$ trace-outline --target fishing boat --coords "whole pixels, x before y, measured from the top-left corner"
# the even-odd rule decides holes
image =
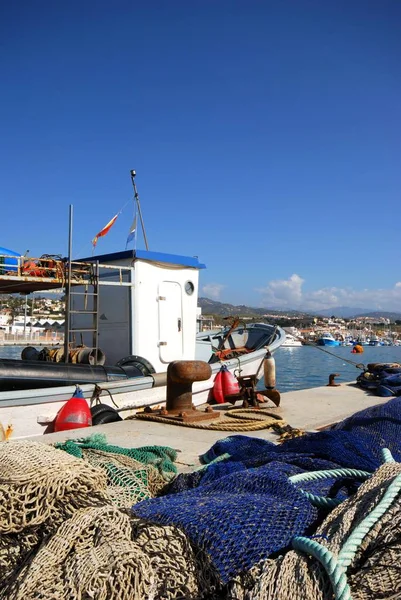
[[[336,340],[333,335],[329,332],[325,332],[317,341],[317,345],[324,346],[331,346],[333,347],[342,345],[340,340]]]
[[[79,384],[86,399],[114,406],[122,416],[129,416],[139,409],[164,403],[166,398],[166,369],[175,360],[200,360],[210,363],[213,375],[207,380],[193,384],[193,402],[196,407],[206,402],[216,375],[224,363],[230,372],[243,376],[256,374],[268,349],[272,353],[285,341],[285,331],[265,322],[246,325],[235,320],[219,331],[196,332],[199,271],[205,268],[197,258],[159,253],[146,250],[127,250],[74,261],[62,260],[52,257],[29,259],[29,274],[24,257],[12,258],[17,262],[16,270],[0,273],[0,293],[21,292],[28,293],[36,290],[57,289],[64,285],[66,298],[65,347],[38,352],[35,348],[25,348],[21,360],[0,359],[0,422],[17,438],[42,434],[51,430],[55,416]]]

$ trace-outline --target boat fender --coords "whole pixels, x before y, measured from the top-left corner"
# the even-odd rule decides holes
[[[37,349],[31,346],[27,346],[22,350],[21,355],[21,359],[24,360],[38,360],[39,352]]]
[[[209,396],[209,400],[213,401],[219,404],[223,404],[225,402],[223,386],[223,372],[227,370],[227,366],[223,365],[215,377],[213,386],[210,392]]]
[[[266,389],[275,389],[276,385],[276,377],[275,360],[268,350],[265,356],[263,365],[264,373],[264,384]]]
[[[116,366],[124,368],[124,366],[134,366],[140,370],[140,371],[145,377],[150,375],[156,373],[156,372],[152,364],[146,359],[140,356],[134,355],[129,356],[125,357],[120,360],[116,363]]]
[[[238,381],[236,377],[228,370],[226,366],[222,371],[222,384],[224,399],[226,402],[226,397],[239,394],[240,390]]]
[[[71,398],[65,403],[56,416],[54,423],[54,431],[56,432],[74,429],[87,427],[92,425],[91,411],[86,400],[83,396],[82,390],[77,386],[76,390]]]
[[[100,403],[95,405],[90,409],[92,420],[92,425],[94,426],[102,424],[115,422],[124,420],[114,408],[110,406],[105,404]]]

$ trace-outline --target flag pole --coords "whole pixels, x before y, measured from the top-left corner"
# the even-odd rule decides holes
[[[131,179],[134,191],[134,196],[136,201],[142,229],[143,233],[146,250],[149,250],[148,245],[142,214],[140,204],[139,197],[136,186],[135,182],[135,178],[136,174],[135,170],[130,170]]]

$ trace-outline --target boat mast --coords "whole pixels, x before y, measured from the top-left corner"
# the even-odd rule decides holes
[[[65,319],[64,342],[64,362],[68,364],[69,356],[69,343],[70,321],[70,303],[71,281],[71,277],[72,243],[73,217],[73,205],[69,205],[69,234],[67,268],[67,276],[65,290]]]
[[[134,195],[137,205],[143,233],[146,250],[149,250],[148,245],[142,214],[140,204],[139,197],[136,186],[135,182],[135,178],[136,174],[135,170],[130,170],[131,179],[134,191]]]

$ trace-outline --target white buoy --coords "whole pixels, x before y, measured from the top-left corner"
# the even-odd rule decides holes
[[[275,389],[276,385],[276,377],[275,360],[268,350],[264,359],[264,384],[266,389]]]

